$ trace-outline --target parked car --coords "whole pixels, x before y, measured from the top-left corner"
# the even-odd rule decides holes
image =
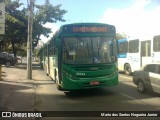
[[[17,58],[13,56],[15,55],[11,54],[10,54],[6,52],[1,52],[0,55],[0,64],[2,64],[6,66],[7,67],[14,66],[17,62]]]
[[[137,84],[137,88],[140,93],[152,92],[153,91],[159,93],[160,93],[160,63],[151,63],[153,64],[148,64],[144,66],[141,70],[137,71],[134,71],[133,76],[133,82],[136,86]]]

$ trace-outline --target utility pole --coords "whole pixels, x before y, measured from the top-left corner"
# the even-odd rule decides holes
[[[33,8],[34,0],[30,0],[28,7],[28,33],[27,48],[27,79],[32,79],[32,31],[33,17]]]

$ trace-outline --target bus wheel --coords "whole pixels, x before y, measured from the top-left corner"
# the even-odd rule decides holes
[[[138,92],[142,93],[146,93],[146,88],[144,84],[140,79],[137,84],[137,88]]]
[[[56,69],[54,72],[54,81],[57,85],[58,84],[57,75]]]
[[[61,86],[57,84],[57,89],[61,91],[63,91],[63,88]]]
[[[57,89],[61,91],[63,91],[63,89],[58,83],[57,77],[55,75],[55,82],[57,86]]]
[[[132,71],[131,73],[131,66],[128,64],[126,64],[124,68],[125,74],[127,75],[131,75]]]
[[[57,89],[61,91],[63,91],[63,89],[59,84],[57,77],[57,72],[55,70],[54,81],[57,86]]]

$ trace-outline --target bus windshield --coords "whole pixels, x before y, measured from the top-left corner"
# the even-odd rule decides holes
[[[69,38],[64,38],[63,43],[63,61],[64,63],[73,64],[93,64],[106,63],[110,63],[115,62],[111,59],[113,55],[113,46],[112,42],[114,38],[115,37],[71,37]]]

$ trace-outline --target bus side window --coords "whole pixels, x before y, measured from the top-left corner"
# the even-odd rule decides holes
[[[119,43],[118,48],[118,53],[120,54],[124,54],[128,52],[128,42],[127,41]]]
[[[130,41],[129,42],[129,53],[138,53],[139,51],[139,39],[134,40]]]
[[[119,46],[119,53],[121,53],[121,54],[125,53],[124,50],[125,52],[124,48],[125,50],[125,43],[120,43]]]
[[[153,43],[153,51],[155,52],[159,52],[160,50],[160,35],[156,36],[154,36]]]
[[[54,38],[53,45],[53,55],[56,55],[57,53],[56,40]]]
[[[142,41],[141,44],[141,50],[142,54],[141,52],[142,56],[146,57],[147,56],[151,56],[151,51],[150,53],[151,49],[151,40],[145,40],[147,41]]]

